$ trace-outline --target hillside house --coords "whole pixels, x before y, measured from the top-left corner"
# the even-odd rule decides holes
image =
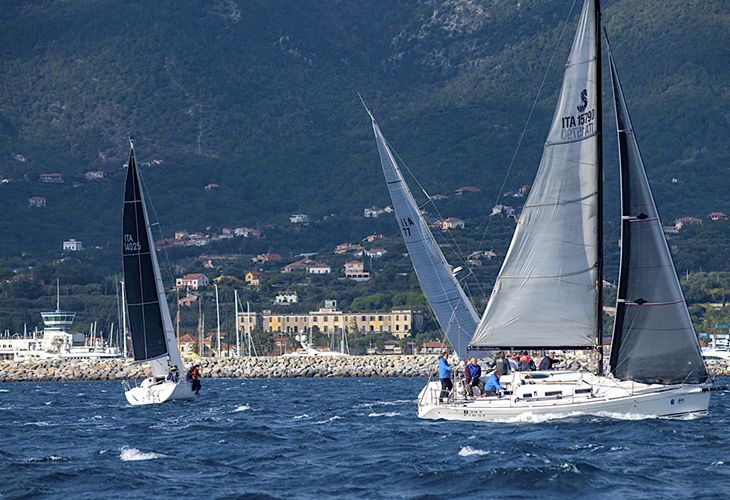
[[[309,216],[305,214],[294,214],[289,217],[289,219],[290,223],[296,225],[305,225],[309,224],[310,220],[309,221]]]
[[[464,195],[466,193],[477,193],[481,191],[479,188],[472,186],[463,186],[455,190],[455,196],[460,197]]]
[[[453,217],[449,217],[446,219],[440,219],[434,222],[432,225],[433,228],[443,231],[447,231],[453,229],[464,229],[464,221],[458,218]]]
[[[382,209],[377,207],[373,206],[372,207],[363,209],[363,216],[366,218],[377,218],[385,213],[392,213],[394,208],[387,206]]]
[[[244,276],[244,281],[250,286],[260,286],[261,282],[261,278],[264,274],[262,272],[253,270],[254,271],[248,271]]]
[[[80,242],[74,239],[69,239],[71,240],[65,241],[63,242],[62,247],[63,251],[69,251],[67,252],[76,251],[80,251],[83,249],[81,240]]]
[[[370,275],[369,271],[365,271],[363,261],[347,261],[344,266],[345,276],[346,278],[351,279],[355,281],[366,281],[370,279]]]
[[[50,183],[59,184],[65,182],[64,176],[59,173],[41,173],[39,177],[40,182],[46,183]]]
[[[282,260],[282,256],[277,253],[270,253],[260,254],[252,258],[252,262],[257,263],[279,262]]]
[[[497,216],[510,218],[515,218],[516,214],[515,209],[511,206],[500,204],[496,204],[492,209],[490,216]]]
[[[387,254],[387,250],[386,250],[382,248],[374,248],[369,250],[365,250],[365,254],[370,257],[375,258],[380,258]]]
[[[331,274],[331,268],[329,265],[322,263],[313,263],[308,267],[307,272],[310,274],[319,274],[317,275],[326,274]]]
[[[88,171],[84,173],[84,178],[88,181],[100,181],[105,179],[105,172],[102,170],[91,170],[93,171]]]
[[[307,271],[311,262],[307,258],[291,263],[283,267],[281,273],[290,273],[300,271]]]
[[[47,203],[47,197],[35,196],[33,197],[28,198],[28,206],[30,207],[34,207],[41,208],[46,207]]]
[[[192,307],[193,304],[196,303],[199,297],[196,295],[192,294],[179,298],[177,302],[179,306],[188,307]]]
[[[181,278],[177,278],[176,283],[176,288],[186,288],[196,290],[202,287],[206,287],[210,284],[210,280],[205,274],[199,273],[194,273],[190,274],[186,274]]]
[[[240,227],[233,229],[234,236],[240,236],[246,238],[259,238],[261,235],[260,231],[256,229],[245,227]]]
[[[278,304],[289,304],[298,303],[298,294],[294,291],[286,291],[280,293],[276,295],[274,301]]]
[[[379,240],[383,240],[387,238],[384,235],[380,234],[372,234],[367,236],[361,241],[368,243],[372,243]]]
[[[687,216],[679,218],[675,222],[675,227],[678,231],[682,229],[688,225],[695,224],[702,224],[702,220],[696,217]]]

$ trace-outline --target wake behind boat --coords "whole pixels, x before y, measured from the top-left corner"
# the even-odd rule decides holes
[[[152,377],[145,379],[139,386],[133,387],[125,381],[125,397],[130,404],[137,405],[160,403],[170,400],[194,399],[193,382],[180,375],[183,365],[176,341],[157,258],[142,190],[141,180],[137,169],[133,144],[130,139],[130,152],[125,187],[123,218],[122,251],[124,268],[126,308],[131,333],[134,361],[139,362],[150,362]]]
[[[597,357],[597,371],[515,373],[501,378],[502,394],[471,398],[459,383],[454,391],[444,391],[439,381],[429,382],[419,395],[418,416],[426,419],[489,420],[508,418],[528,413],[565,415],[575,413],[610,413],[651,416],[677,416],[706,413],[710,403],[709,378],[664,235],[633,130],[610,47],[609,54],[618,138],[622,194],[621,251],[617,304],[608,375],[604,375],[602,317],[603,248],[602,117],[600,1],[585,0],[568,61],[557,106],[539,168],[487,306],[468,348],[475,350],[521,349],[594,349]],[[383,164],[383,145],[378,142]]]

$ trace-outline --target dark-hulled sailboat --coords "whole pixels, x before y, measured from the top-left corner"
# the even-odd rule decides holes
[[[418,410],[421,418],[481,421],[514,417],[524,413],[541,414],[603,413],[654,416],[678,416],[707,413],[710,397],[709,378],[663,232],[631,123],[613,57],[608,48],[617,125],[622,197],[621,257],[616,315],[608,374],[603,375],[602,340],[602,121],[600,1],[585,0],[565,73],[556,111],[544,149],[542,160],[488,304],[469,347],[476,349],[594,349],[599,359],[596,373],[585,371],[518,372],[502,376],[499,383],[509,391],[505,395],[474,398],[454,393],[448,402],[440,402],[440,384],[431,381],[420,393]]]
[[[140,176],[136,163],[134,145],[130,139],[130,153],[125,184],[122,232],[122,248],[127,312],[131,336],[134,361],[139,362],[150,362],[152,377],[146,379],[138,386],[133,387],[126,381],[125,395],[128,402],[133,405],[161,403],[168,400],[193,399],[194,395],[191,382],[185,380],[179,373],[184,369],[177,345],[167,303],[143,194]]]

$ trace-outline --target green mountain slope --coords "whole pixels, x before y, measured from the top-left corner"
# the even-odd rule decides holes
[[[62,240],[73,236],[88,245],[116,248],[127,136],[136,137],[140,161],[164,160],[163,166],[146,168],[146,180],[161,222],[169,229],[279,222],[296,210],[318,217],[333,212],[344,215],[359,214],[363,207],[388,203],[368,122],[356,96],[359,90],[373,107],[388,138],[430,192],[447,194],[466,183],[481,187],[487,200],[495,199],[554,48],[554,60],[507,186],[532,182],[580,5],[570,17],[561,41],[557,43],[573,2],[536,0],[308,1],[177,0],[110,2],[95,0],[29,2],[8,0],[0,11],[0,177],[9,181],[0,185],[0,230],[6,237],[0,255],[58,249]],[[681,215],[702,215],[728,207],[727,183],[721,175],[728,169],[730,125],[730,5],[725,2],[605,0],[604,14],[660,209],[666,221]],[[607,142],[607,215],[616,214],[618,189],[613,142]],[[37,174],[57,171],[67,176],[64,185],[41,184]],[[106,182],[86,182],[83,172],[100,168],[107,172]],[[47,208],[28,208],[30,196],[46,196]],[[473,206],[473,215],[488,213],[489,205]],[[221,185],[216,191],[203,190],[210,182]]]

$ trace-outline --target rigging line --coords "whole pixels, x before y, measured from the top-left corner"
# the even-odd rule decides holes
[[[381,138],[384,140],[388,147],[413,179],[424,194],[428,200],[422,205],[417,205],[419,209],[429,203],[430,203],[439,218],[443,220],[443,216],[432,199],[418,179],[398,153],[391,145],[385,137],[381,133]],[[468,271],[467,277],[470,276],[474,276],[474,280],[483,298],[487,298],[485,293],[474,273],[466,258],[453,235],[450,229],[447,228],[446,230],[463,265]],[[441,233],[440,237],[447,243],[449,242]],[[427,228],[432,235],[434,234]]]
[[[159,219],[150,194],[146,181],[142,176],[138,176],[141,182],[144,193],[139,193],[143,197],[145,193],[146,193],[149,206],[152,210],[155,219],[155,223],[150,223],[150,233],[152,233],[152,226],[156,225],[160,236],[163,241],[161,249],[164,255],[165,272],[168,276],[168,278],[174,285],[175,281],[171,261],[168,254],[167,247],[164,243],[165,239]],[[156,251],[156,246],[154,241],[154,234],[152,240],[150,243],[150,251]]]
[[[564,22],[546,69],[541,83],[539,87],[526,121],[519,138],[507,170],[494,203],[495,207],[499,202],[511,170],[513,167],[525,135],[547,79],[549,72],[558,49],[562,40],[569,21],[574,11],[577,0],[573,0],[569,13]],[[479,244],[476,250],[481,250],[483,244],[487,234],[492,218],[488,217],[486,226]]]

